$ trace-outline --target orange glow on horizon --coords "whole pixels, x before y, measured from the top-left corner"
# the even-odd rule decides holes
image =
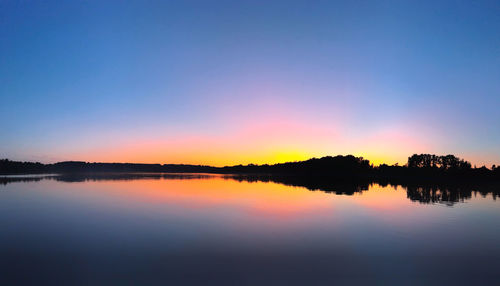
[[[270,164],[299,161],[326,156],[345,155],[350,154],[368,159],[375,166],[385,163],[391,165],[395,163],[405,165],[408,157],[415,153],[440,153],[431,151],[438,149],[433,139],[422,135],[423,131],[408,130],[402,124],[378,130],[358,132],[342,129],[343,122],[333,125],[283,115],[263,118],[250,122],[240,122],[228,129],[211,133],[195,132],[172,135],[160,135],[149,137],[142,136],[135,140],[132,136],[119,137],[84,149],[72,150],[62,150],[61,160],[77,160],[91,162],[117,162],[208,165],[221,167],[242,164]]]
[[[65,155],[65,160],[78,160],[92,162],[114,162],[180,164],[208,165],[213,166],[228,166],[242,164],[272,164],[299,161],[326,156],[346,155],[350,154],[368,159],[372,164],[377,165],[384,163],[389,164],[405,164],[408,156],[419,151],[411,152],[412,148],[403,148],[395,143],[385,143],[383,139],[378,141],[377,145],[369,146],[370,143],[349,148],[349,142],[334,143],[334,139],[328,139],[316,141],[298,138],[287,140],[268,140],[263,137],[249,138],[243,138],[235,140],[190,137],[190,138],[152,142],[138,142],[121,144],[113,148],[98,148],[82,153]],[[427,150],[418,146],[417,150]]]

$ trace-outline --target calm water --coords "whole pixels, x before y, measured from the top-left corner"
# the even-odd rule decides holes
[[[359,190],[348,195],[290,186],[278,183],[238,181],[220,176],[117,176],[112,179],[84,180],[47,178],[5,181],[0,187],[0,278],[3,285],[24,283],[62,285],[66,284],[105,285],[197,284],[210,285],[302,284],[307,285],[371,283],[380,285],[395,284],[464,284],[491,285],[500,283],[500,202],[495,199],[495,191],[479,193],[473,190],[457,196],[434,190],[430,199],[418,189],[409,190],[405,187],[370,185],[367,190]]]

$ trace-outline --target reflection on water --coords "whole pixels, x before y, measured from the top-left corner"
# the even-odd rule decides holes
[[[406,190],[408,199],[425,204],[432,203],[444,203],[451,206],[455,203],[459,202],[463,202],[477,195],[485,196],[490,195],[495,200],[500,194],[500,184],[496,183],[484,183],[480,184],[466,183],[441,183],[401,182],[395,183],[368,181],[334,181],[317,177],[249,175],[226,175],[204,174],[176,174],[154,173],[99,173],[97,174],[78,174],[56,175],[6,176],[0,178],[0,184],[5,184],[16,182],[28,182],[44,180],[54,180],[64,182],[109,181],[118,180],[123,181],[151,179],[183,180],[196,179],[213,179],[217,178],[227,180],[236,180],[240,182],[270,182],[297,187],[303,187],[311,191],[319,191],[341,195],[352,195],[356,193],[366,191],[374,184],[382,186],[401,187]]]
[[[170,282],[174,284],[332,284],[374,283],[383,284],[446,284],[495,283],[500,259],[500,206],[496,199],[500,189],[494,186],[402,184],[394,185],[364,182],[324,182],[310,179],[192,174],[108,174],[88,176],[5,177],[0,179],[0,224],[2,228],[0,239],[0,282],[5,285],[22,282],[30,284],[164,284]]]

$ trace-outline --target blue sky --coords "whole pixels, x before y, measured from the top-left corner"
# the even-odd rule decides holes
[[[292,160],[315,156],[352,153],[374,160],[403,163],[414,152],[453,153],[478,164],[500,163],[500,41],[500,4],[496,1],[165,1],[1,1],[0,6],[0,157],[47,162],[72,159],[100,161],[179,162],[221,164]],[[268,133],[263,126],[282,130],[267,143]],[[321,131],[310,132],[313,127]]]

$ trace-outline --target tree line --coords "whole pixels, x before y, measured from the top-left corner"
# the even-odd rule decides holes
[[[141,172],[154,173],[210,173],[233,174],[255,174],[318,177],[344,180],[375,179],[379,180],[418,179],[465,179],[500,180],[500,169],[494,166],[490,169],[485,167],[473,168],[470,163],[453,155],[415,154],[408,158],[408,162],[404,166],[383,164],[379,166],[373,166],[366,158],[349,155],[328,156],[320,158],[314,158],[303,161],[273,164],[256,165],[252,164],[221,167],[198,165],[170,164],[103,163],[92,163],[76,161],[61,162],[53,164],[44,164],[36,162],[19,162],[6,159],[0,160],[0,174],[42,174],[53,173],[57,174],[78,173],[104,173],[108,172],[137,173]]]
[[[432,154],[415,154],[408,158],[407,166],[411,168],[429,168],[452,169],[461,169],[463,170],[471,168],[471,163],[457,157],[453,155],[449,155],[439,156]]]

